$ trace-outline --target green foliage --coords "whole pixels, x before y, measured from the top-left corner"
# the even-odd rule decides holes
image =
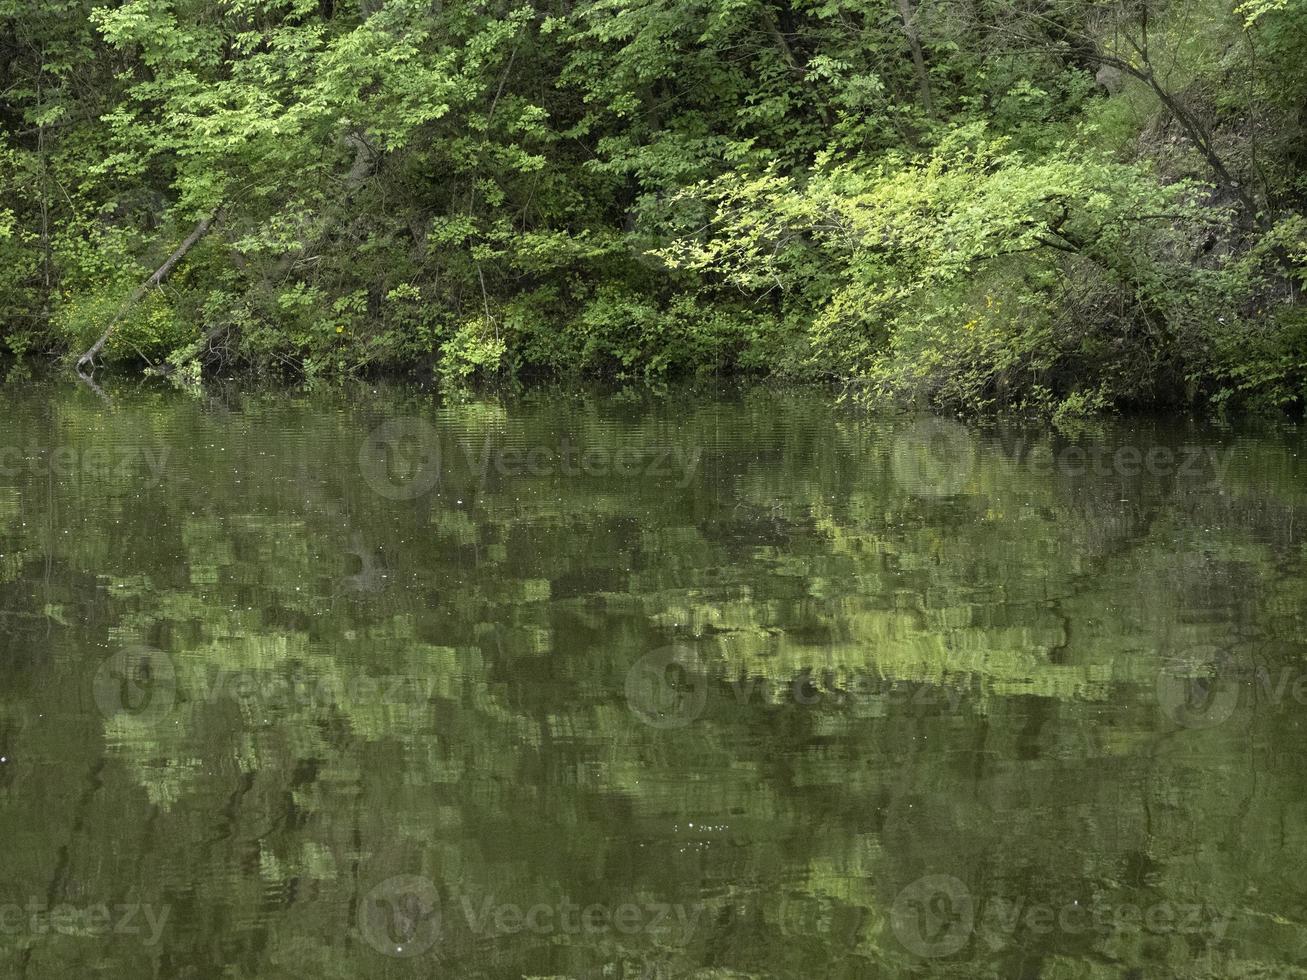
[[[1248,26],[1252,26],[1264,17],[1270,14],[1284,12],[1289,8],[1293,0],[1247,0],[1236,8],[1236,12],[1245,16],[1245,22]]]
[[[930,155],[888,159],[873,170],[840,166],[814,173],[804,185],[771,173],[750,179],[733,173],[689,191],[712,204],[711,239],[676,242],[663,253],[673,265],[720,276],[726,285],[762,296],[774,290],[821,293],[823,299],[811,321],[810,356],[824,374],[855,373],[874,396],[982,411],[1000,405],[1040,408],[1039,390],[1093,406],[1113,399],[1165,400],[1171,360],[1201,338],[1227,302],[1220,273],[1193,264],[1191,242],[1230,223],[1223,210],[1198,203],[1206,189],[1183,182],[1162,185],[1144,165],[1119,163],[1102,154],[1064,146],[1032,159],[977,124],[949,132]],[[1080,392],[1084,380],[1108,380],[1113,397]],[[1142,376],[1137,369],[1140,356],[1154,359]]]
[[[564,8],[407,0],[239,0],[217,5],[199,0],[0,0],[0,283],[9,349],[82,351],[111,316],[107,310],[161,263],[201,217],[215,216],[210,233],[105,350],[109,360],[233,365],[318,379],[410,369],[458,382],[507,374],[589,372],[634,379],[723,370],[853,381],[872,397],[981,410],[1007,406],[1048,413],[1149,403],[1298,400],[1292,307],[1301,281],[1307,144],[1300,123],[1307,8],[1289,0],[1255,0],[1234,11],[1210,0],[1102,8],[1055,0],[1036,13],[992,0],[957,6],[921,0],[822,0],[812,3],[590,0]],[[1239,350],[1262,350],[1275,370],[1232,362]]]
[[[175,307],[166,293],[155,291],[136,304],[123,316],[113,334],[108,348],[110,356],[151,362],[161,360],[188,340],[191,332],[185,318]],[[105,330],[123,308],[126,293],[119,289],[107,289],[93,293],[79,295],[62,307],[56,320],[56,329],[78,346],[87,347]]]
[[[492,319],[473,317],[460,326],[453,336],[442,345],[439,369],[446,378],[463,382],[475,374],[495,374],[507,349]]]

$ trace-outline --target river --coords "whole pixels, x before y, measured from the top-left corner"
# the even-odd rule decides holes
[[[564,391],[449,397],[388,385],[319,393],[121,387],[105,399],[63,380],[13,379],[0,392],[0,970],[12,977],[180,977],[720,978],[1289,976],[1307,970],[1302,870],[1307,865],[1306,442],[1300,427],[1116,420],[1079,431],[863,414],[819,390]]]

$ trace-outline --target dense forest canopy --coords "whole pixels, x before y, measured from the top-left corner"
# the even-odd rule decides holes
[[[0,336],[14,354],[49,352],[165,368],[184,379],[221,367],[316,378],[405,370],[448,380],[583,372],[633,378],[722,370],[849,382],[866,399],[978,411],[1007,407],[1057,415],[1160,404],[1299,409],[1307,396],[1307,308],[1298,300],[1307,270],[1307,3],[1302,0],[715,0],[0,0]]]

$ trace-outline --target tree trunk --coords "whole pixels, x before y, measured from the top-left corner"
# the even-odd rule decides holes
[[[799,63],[793,52],[785,35],[780,29],[766,0],[760,6],[763,22],[776,44],[778,50],[787,67],[798,75],[803,81],[808,82],[808,72],[806,66]],[[815,106],[828,130],[834,126],[834,119],[827,104],[818,95],[815,99]]]
[[[208,232],[221,213],[221,209],[215,213],[200,220],[190,234],[153,274],[133,291],[95,344],[77,359],[76,366],[77,373],[84,374],[88,366],[94,371],[94,360],[102,351],[119,323],[150,291],[163,283],[187,254]]]
[[[910,47],[922,103],[927,114],[933,115],[933,101],[927,68],[916,24],[916,17],[910,0],[896,0],[905,33]]]
[[[1137,66],[1124,59],[1096,51],[1094,58],[1101,65],[1111,67],[1148,85],[1170,116],[1181,128],[1213,172],[1218,188],[1237,199],[1241,207],[1241,216],[1249,227],[1264,231],[1270,227],[1267,219],[1261,214],[1252,195],[1231,173],[1217,150],[1209,132],[1200,119],[1183,104],[1180,97],[1166,88],[1158,81],[1150,63],[1145,61],[1142,66]]]

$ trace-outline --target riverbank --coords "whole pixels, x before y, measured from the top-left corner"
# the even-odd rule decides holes
[[[975,416],[1011,411],[1062,421],[1113,411],[1300,412],[1307,401],[1307,224],[1304,187],[1307,8],[1295,1],[1148,3],[1107,8],[1060,2],[1037,14],[987,2],[960,7],[904,1],[897,12],[838,9],[581,4],[565,13],[395,3],[380,11],[257,0],[214,12],[132,3],[112,9],[80,0],[0,12],[5,86],[0,86],[0,341],[10,352],[78,361],[85,372],[158,365],[185,382],[235,373],[309,382],[400,373],[449,385],[540,377],[652,382],[703,374],[847,384],[867,405],[926,408]]]

